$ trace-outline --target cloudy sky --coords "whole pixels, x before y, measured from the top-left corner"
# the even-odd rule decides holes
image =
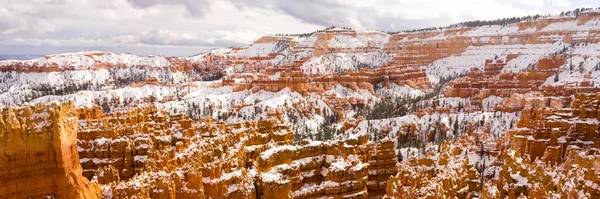
[[[581,7],[600,7],[600,1],[596,0],[0,0],[0,54],[8,55],[17,54],[47,54],[77,51],[97,50],[117,52],[126,52],[143,55],[154,54],[174,56],[187,56],[218,47],[241,46],[248,44],[265,34],[280,33],[306,33],[332,25],[366,29],[373,29],[391,31],[447,25],[469,20],[489,19],[536,14],[556,13]]]

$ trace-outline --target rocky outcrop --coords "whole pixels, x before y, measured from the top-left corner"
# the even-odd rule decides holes
[[[83,133],[79,140],[85,175],[103,184],[104,198],[140,197],[145,198],[252,198],[256,196],[254,186],[253,175],[248,168],[261,151],[266,150],[270,144],[292,144],[292,135],[286,126],[278,125],[273,121],[246,123],[227,125],[206,120],[201,123],[189,120],[186,116],[167,114],[163,111],[158,111],[155,106],[144,106],[107,115],[100,112],[98,107],[80,109],[79,114]]]
[[[102,194],[98,185],[91,183],[81,175],[82,169],[79,163],[79,156],[77,152],[77,120],[76,109],[72,103],[64,103],[60,104],[38,104],[30,106],[1,107],[0,146],[2,156],[0,156],[0,198],[100,198]]]
[[[373,93],[373,85],[369,82],[369,78],[367,76],[355,75],[350,76],[340,75],[336,75],[332,77],[310,75],[299,72],[282,72],[277,79],[270,79],[264,76],[254,75],[249,77],[244,75],[233,75],[229,78],[225,78],[222,83],[223,86],[233,86],[233,91],[251,90],[255,92],[262,90],[272,92],[277,92],[285,88],[288,88],[292,91],[307,95],[313,92],[321,94],[325,91],[330,90],[337,84],[356,90],[359,89],[364,89]],[[237,81],[234,79],[240,79],[245,79]]]
[[[445,198],[443,197],[470,198],[475,197],[480,188],[478,181],[480,175],[474,165],[470,164],[468,159],[460,158],[463,153],[463,147],[454,146],[448,142],[444,142],[441,146],[440,154],[431,154],[426,157],[413,158],[403,162],[398,166],[398,173],[390,178],[387,184],[386,192],[388,198]]]
[[[257,170],[260,174],[258,177],[258,186],[257,193],[261,194],[265,198],[313,198],[324,197],[347,198],[365,198],[369,195],[367,191],[368,167],[364,154],[366,149],[366,137],[363,136],[355,139],[351,139],[344,142],[342,141],[326,143],[317,142],[307,143],[301,146],[282,146],[270,149],[262,153],[257,162]]]
[[[78,141],[79,152],[84,176],[91,178],[99,168],[107,166],[113,166],[118,172],[120,179],[126,179],[130,178],[143,169],[147,162],[148,157],[152,156],[151,151],[165,149],[175,145],[178,140],[171,138],[173,132],[168,131],[167,125],[180,125],[177,120],[170,123],[165,123],[166,119],[164,111],[161,115],[155,106],[138,107],[128,112],[118,112],[110,114],[103,114],[99,107],[89,108],[84,108],[79,110],[80,126]],[[187,130],[185,133],[190,134]]]
[[[386,137],[385,139],[377,143],[372,143],[372,147],[367,154],[367,160],[369,164],[368,171],[368,181],[367,186],[369,195],[369,198],[380,198],[384,196],[387,182],[390,177],[396,175],[397,172],[396,167],[397,160],[397,156],[394,144],[394,141]]]
[[[258,194],[262,193],[264,198],[316,198],[323,197],[346,198],[381,198],[385,192],[385,184],[390,176],[395,174],[396,154],[391,140],[386,140],[380,143],[367,143],[367,136],[352,137],[345,141],[323,142],[306,142],[300,146],[282,146],[270,149],[262,153],[258,160],[257,169],[260,174],[257,179],[259,187]]]
[[[360,136],[343,141],[315,142],[306,141],[300,146],[291,145],[293,141],[293,134],[286,125],[282,125],[275,119],[258,122],[248,122],[232,124],[215,123],[210,120],[192,121],[185,116],[169,114],[157,110],[156,106],[143,106],[138,108],[107,114],[102,113],[98,107],[79,109],[81,132],[79,139],[80,152],[85,175],[101,184],[105,198],[141,197],[160,198],[307,198],[314,197],[379,198],[383,196],[386,180],[395,173],[396,154],[393,141],[387,140],[377,143],[368,142],[366,135]]]
[[[595,198],[600,196],[598,168],[600,157],[597,153],[600,146],[598,142],[598,112],[600,93],[576,95],[572,98],[559,96],[545,96],[541,93],[531,93],[524,95],[513,95],[507,104],[513,104],[509,110],[521,111],[521,116],[514,128],[507,131],[505,137],[493,140],[483,134],[474,132],[467,136],[460,136],[453,144],[443,143],[438,152],[429,150],[427,157],[413,158],[399,164],[397,175],[388,180],[387,195],[391,198],[419,198],[453,196],[461,198],[477,196],[481,198],[546,198],[555,196]]]
[[[445,96],[449,97],[472,98],[476,98],[472,102],[478,105],[481,105],[481,100],[491,96],[495,96],[507,98],[515,94],[524,94],[533,91],[537,91],[540,86],[551,76],[557,72],[559,67],[563,65],[565,59],[562,55],[560,56],[544,57],[539,60],[536,68],[515,73],[500,73],[500,71],[506,64],[501,60],[487,60],[482,72],[477,68],[472,68],[467,77],[461,78],[450,82],[445,92]]]
[[[502,157],[503,161],[501,167],[497,180],[492,180],[487,182],[482,193],[482,198],[516,198],[525,196],[531,198],[546,198],[558,195],[565,197],[580,198],[578,197],[593,198],[600,197],[600,190],[598,187],[600,180],[598,173],[598,167],[593,165],[600,163],[600,157],[596,154],[580,151],[570,153],[569,157],[569,161],[562,165],[563,169],[557,169],[546,164],[539,160],[533,161],[528,157],[521,157],[522,154],[510,148]]]
[[[540,160],[547,164],[552,165],[561,164],[565,162],[567,157],[572,150],[591,149],[599,147],[600,145],[598,138],[599,127],[598,110],[599,112],[598,103],[600,99],[600,93],[594,94],[580,94],[575,96],[574,101],[569,98],[545,97],[529,98],[525,103],[520,119],[517,123],[517,128],[507,131],[507,140],[516,152],[528,157],[533,161]]]
[[[171,126],[171,130],[181,128],[180,131],[194,130],[193,135],[182,133],[182,137],[175,139],[178,140],[164,149],[159,145],[151,145],[146,163],[135,176],[117,183],[106,183],[103,188],[105,193],[110,193],[111,198],[119,198],[136,196],[140,197],[161,198],[252,198],[256,197],[254,181],[255,170],[251,170],[254,161],[262,151],[273,145],[292,144],[292,134],[288,131],[286,126],[278,125],[273,121],[227,125],[206,120],[201,123],[193,122],[190,126],[184,125],[177,127]],[[174,138],[163,137],[162,139],[169,140]],[[169,121],[177,121],[170,116]],[[161,139],[157,135],[157,140]],[[172,132],[176,134],[181,132]]]

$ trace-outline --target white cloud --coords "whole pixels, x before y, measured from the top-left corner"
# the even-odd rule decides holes
[[[12,12],[11,12],[6,8],[0,7],[0,34],[12,34],[26,29],[26,26],[25,21],[19,18],[14,16]]]
[[[237,4],[249,7],[258,6],[283,12],[309,23],[321,25],[351,26],[361,28],[390,30],[390,27],[400,27],[404,29],[421,28],[429,26],[437,26],[469,20],[485,20],[534,14],[544,14],[555,11],[545,6],[549,4],[564,7],[570,5],[569,0],[441,0],[421,0],[417,1],[411,0],[333,0],[307,1],[283,0],[275,0],[259,1],[263,4],[249,4],[242,0],[236,0]]]
[[[571,2],[568,0],[552,0],[551,2],[553,3],[551,4],[559,7],[567,7],[571,6]]]

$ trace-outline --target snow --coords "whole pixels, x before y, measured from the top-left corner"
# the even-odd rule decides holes
[[[506,65],[502,71],[503,73],[510,72],[517,72],[525,69],[531,65],[537,63],[540,58],[551,55],[551,54],[561,50],[567,46],[561,42],[557,42],[553,44],[539,44],[531,45],[533,44],[524,45],[520,48],[515,48],[507,49],[506,54],[520,54],[517,58],[510,60]]]
[[[359,34],[355,37],[347,35],[337,35],[331,39],[328,43],[330,48],[356,48],[375,47],[382,48],[388,41],[390,36],[386,34],[381,33],[379,34],[373,34],[367,35],[363,34]]]
[[[112,140],[107,138],[101,137],[103,138],[95,139],[96,146],[100,146],[104,145],[108,143],[109,145],[112,141]]]
[[[333,89],[323,92],[325,93],[323,94],[336,96],[340,98],[347,98],[345,99],[354,98],[367,100],[375,98],[376,97],[367,90],[363,89],[359,89],[355,91],[349,88],[341,86],[340,84],[336,84],[333,88]]]
[[[491,59],[499,53],[495,53],[487,48],[502,48],[499,46],[489,46],[485,48],[483,47],[468,47],[466,51],[457,56],[453,55],[448,57],[436,60],[432,63],[426,67],[426,70],[430,81],[435,82],[435,78],[443,78],[456,77],[462,75],[466,75],[470,68],[475,67],[483,68],[483,66],[485,63],[486,59]]]
[[[497,96],[493,96],[493,95],[482,100],[482,105],[484,110],[489,111],[496,107],[503,99],[503,98]]]
[[[536,63],[541,57],[549,55],[563,49],[567,45],[561,42],[557,42],[553,44],[533,44],[519,45],[515,44],[497,45],[485,45],[476,47],[472,46],[468,47],[465,52],[464,52],[459,55],[454,55],[444,58],[436,60],[431,64],[426,67],[428,76],[433,83],[437,82],[437,79],[441,78],[458,77],[456,76],[466,75],[469,69],[476,67],[482,70],[486,60],[495,58],[506,59],[506,56],[510,54],[518,54],[518,57],[509,61],[502,72],[517,72],[525,69],[531,65]]]
[[[485,121],[490,123],[491,129],[491,133],[496,136],[503,135],[506,130],[510,129],[519,118],[520,116],[520,112],[509,113],[499,112],[476,112],[472,113],[456,113],[446,114],[434,113],[429,115],[425,115],[420,118],[413,114],[409,114],[405,116],[378,120],[365,120],[359,123],[356,127],[346,130],[343,135],[343,138],[348,139],[353,136],[359,135],[368,134],[369,124],[374,130],[374,132],[378,132],[385,127],[389,128],[390,132],[388,136],[396,141],[395,137],[400,133],[407,133],[400,130],[403,123],[412,123],[417,125],[417,133],[421,135],[426,134],[431,127],[438,121],[445,124],[452,132],[453,125],[450,124],[450,119],[454,122],[462,122],[471,123],[485,119]]]
[[[519,27],[517,26],[508,26],[492,25],[490,26],[484,26],[470,30],[461,35],[464,36],[476,37],[489,36],[506,35],[515,34],[520,32],[522,33],[530,31],[531,30],[518,31]]]
[[[559,68],[560,72],[558,75],[558,81],[555,80],[556,76],[551,76],[545,81],[543,85],[555,85],[553,86],[562,85],[576,86],[580,84],[585,81],[592,83],[594,87],[600,86],[600,59],[596,56],[600,51],[600,44],[588,44],[586,45],[581,45],[573,47],[572,56],[564,65]],[[573,69],[571,71],[571,64]]]
[[[313,74],[329,74],[333,72],[343,73],[347,71],[358,71],[364,67],[371,69],[375,68],[391,60],[391,57],[382,50],[377,50],[376,52],[356,53],[329,53],[321,56],[317,56],[313,57],[302,65],[301,70],[306,73]]]
[[[376,90],[376,92],[377,96],[381,97],[382,96],[387,96],[395,98],[403,98],[405,97],[414,98],[425,95],[425,92],[422,91],[405,85],[400,86],[392,82],[390,88],[386,88],[386,87]]]
[[[300,147],[296,146],[295,146],[286,145],[282,146],[271,148],[265,151],[260,154],[260,158],[263,160],[266,160],[271,159],[271,156],[276,155],[281,152],[284,151],[295,151]]]
[[[347,170],[347,168],[351,166],[350,164],[343,159],[337,159],[339,160],[332,163],[331,164],[329,168],[330,171],[343,171]]]
[[[246,48],[234,54],[235,55],[245,57],[265,57],[269,55],[269,53],[271,53],[275,52],[276,43],[256,43],[252,44]]]
[[[400,153],[402,155],[403,159],[403,160],[407,160],[408,158],[415,157],[419,155],[419,149],[410,147],[406,148],[402,148],[397,152]]]
[[[438,101],[439,106],[444,107],[456,108],[460,106],[460,105],[464,106],[468,105],[469,101],[469,99],[456,97],[445,97],[443,98],[439,98]]]
[[[512,179],[516,181],[516,185],[519,186],[530,186],[530,183],[529,185],[527,177],[524,177],[520,175],[520,173],[513,174],[511,173],[510,175]]]
[[[600,24],[597,18],[595,18],[581,25],[577,25],[577,20],[568,21],[562,22],[558,22],[552,23],[548,25],[541,30],[542,32],[557,31],[565,30],[582,31],[596,30],[600,30]]]
[[[289,180],[288,179],[284,179],[284,176],[280,173],[273,171],[275,170],[270,170],[272,171],[262,173],[260,174],[262,182],[270,183],[271,182],[275,182],[279,184],[284,184],[289,182]]]
[[[130,66],[136,66],[141,65],[153,67],[159,67],[170,66],[170,62],[163,56],[147,56],[143,57],[131,54],[127,54],[123,53],[119,54],[107,52],[93,51],[89,51],[87,52],[81,52],[57,54],[30,60],[20,61],[14,60],[0,61],[0,66],[17,63],[21,63],[25,65],[34,66],[32,65],[48,66],[54,64],[64,67],[70,67],[72,66],[79,70],[94,68],[100,65],[96,63],[103,63],[115,65],[123,64]]]
[[[139,163],[137,162],[142,162],[142,163],[147,161],[148,157],[149,156],[143,155],[137,155],[135,156],[134,157],[134,162]]]
[[[52,95],[41,97],[31,101],[31,103],[46,103],[54,101],[74,101],[77,107],[89,107],[94,105],[94,100],[98,98],[100,103],[103,103],[105,99],[109,99],[118,98],[121,103],[124,103],[125,100],[132,100],[135,102],[139,102],[143,99],[152,96],[156,97],[159,101],[165,98],[165,97],[172,96],[176,89],[177,88],[172,87],[168,87],[149,85],[145,85],[137,88],[128,87],[117,89],[105,91],[81,91],[77,93],[73,94],[60,96]]]

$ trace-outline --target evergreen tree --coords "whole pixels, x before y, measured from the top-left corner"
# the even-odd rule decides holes
[[[401,152],[398,152],[397,155],[397,160],[398,162],[402,162],[403,160],[403,156]]]

